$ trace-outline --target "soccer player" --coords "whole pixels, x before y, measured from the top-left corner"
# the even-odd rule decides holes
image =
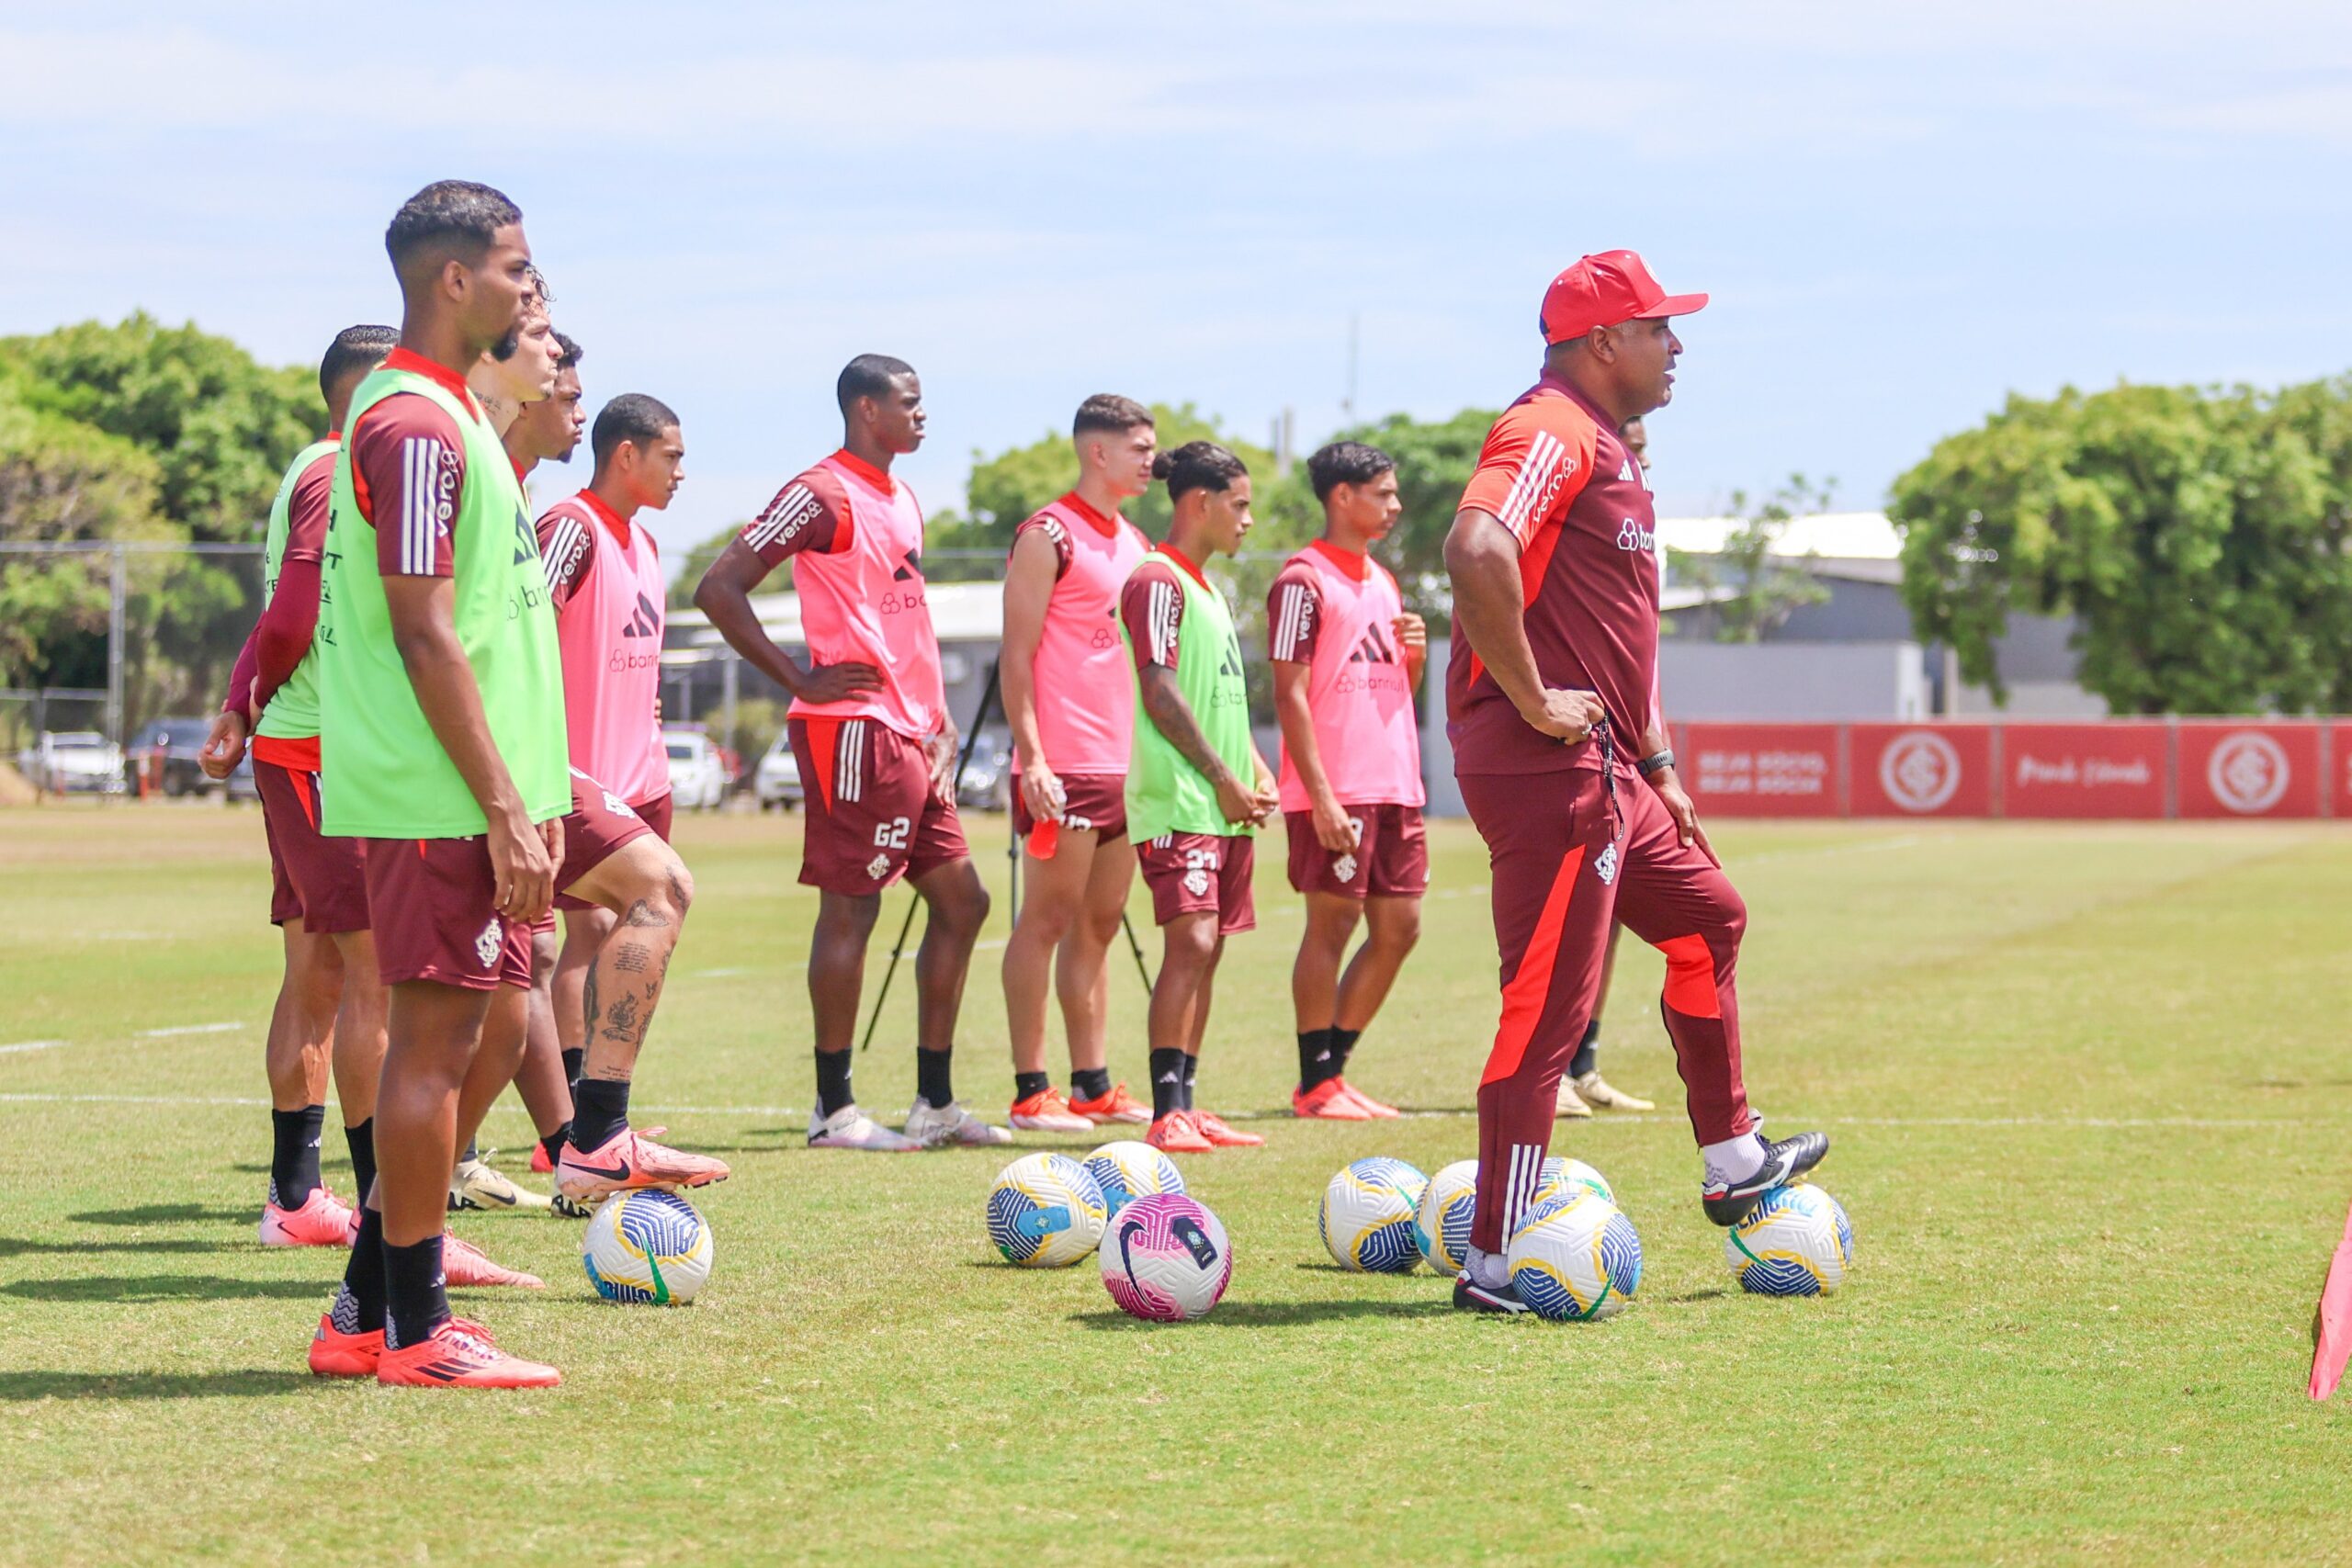
[[[1196,440],[1154,458],[1153,474],[1166,482],[1173,511],[1167,538],[1137,566],[1120,592],[1121,631],[1134,665],[1138,712],[1125,799],[1128,825],[1163,937],[1163,955],[1148,1009],[1148,1043],[1154,1104],[1148,1142],[1169,1153],[1262,1145],[1263,1137],[1238,1131],[1194,1104],[1194,1087],[1216,968],[1228,935],[1254,928],[1252,830],[1269,819],[1278,805],[1277,782],[1252,741],[1240,650],[1227,600],[1201,570],[1212,555],[1235,553],[1252,525],[1250,479],[1241,460],[1218,444]]]
[[[1099,1124],[1148,1122],[1150,1114],[1110,1078],[1107,1064],[1107,954],[1121,927],[1136,862],[1126,829],[1124,792],[1134,727],[1134,691],[1115,628],[1120,588],[1151,547],[1118,508],[1150,488],[1157,434],[1150,411],[1130,399],[1103,393],[1084,400],[1072,423],[1080,472],[1077,487],[1023,523],[1015,533],[1005,581],[1000,680],[1019,782],[1012,802],[1013,825],[1033,860],[1028,893],[1006,947],[1002,974],[1016,1081],[1010,1119],[1014,1129],[1081,1132]],[[1072,1063],[1068,1100],[1053,1087],[1045,1066],[1048,989],[1057,991]]]
[[[1765,1190],[1809,1172],[1828,1152],[1819,1132],[1767,1144],[1745,1099],[1734,975],[1747,911],[1713,854],[1677,773],[1655,701],[1660,582],[1651,493],[1618,434],[1626,421],[1667,403],[1681,346],[1669,320],[1704,306],[1706,295],[1668,296],[1634,252],[1585,256],[1551,282],[1539,316],[1546,349],[1543,377],[1494,423],[1444,546],[1456,609],[1448,695],[1456,773],[1469,813],[1490,849],[1492,909],[1501,960],[1503,1017],[1478,1090],[1480,1145],[1477,1196],[1468,1259],[1453,1292],[1457,1307],[1501,1314],[1525,1311],[1504,1270],[1503,1247],[1534,1192],[1555,1116],[1557,1082],[1585,1030],[1612,916],[1667,954],[1663,1007],[1702,1162],[1702,1208],[1715,1224],[1736,1225]]]
[[[989,900],[970,858],[951,788],[957,747],[922,574],[922,513],[910,490],[889,472],[893,460],[920,447],[925,423],[920,381],[910,366],[887,355],[861,355],[842,370],[836,388],[845,429],[842,448],[791,479],[703,575],[695,600],[736,652],[793,695],[787,723],[801,777],[809,786],[800,881],[820,892],[808,968],[814,1023],[817,1093],[808,1137],[810,1147],[881,1151],[1010,1142],[1011,1134],[975,1117],[952,1093],[953,1035],[970,959]],[[883,890],[905,876],[926,903],[929,918],[914,966],[918,995],[918,1092],[900,1134],[883,1127],[857,1107],[851,1087],[851,1058],[865,954]],[[804,670],[767,637],[749,596],[787,558],[791,558],[810,662]]]
[[[358,1218],[324,1186],[318,1170],[327,1071],[332,1061],[357,1201],[364,1201],[374,1175],[372,1117],[383,1048],[386,998],[377,976],[358,845],[320,835],[317,662],[312,654],[334,466],[353,394],[363,378],[399,340],[393,328],[362,325],[337,333],[318,371],[330,432],[297,455],[272,503],[265,542],[263,612],[233,670],[227,697],[208,738],[201,763],[211,777],[226,779],[250,743],[273,872],[271,920],[282,930],[287,965],[270,1026],[266,1059],[272,1094],[273,1150],[269,1190],[259,1228],[264,1246],[349,1246]]]
[[[1360,1121],[1398,1114],[1349,1085],[1344,1075],[1351,1052],[1418,940],[1428,864],[1415,694],[1427,660],[1425,623],[1404,610],[1396,580],[1368,551],[1392,530],[1403,511],[1393,458],[1361,442],[1339,442],[1322,447],[1307,460],[1310,481],[1327,519],[1323,535],[1287,561],[1269,590],[1268,622],[1276,707],[1283,739],[1279,788],[1288,832],[1290,882],[1306,901],[1306,928],[1291,977],[1301,1067],[1292,1106],[1299,1117]],[[1342,974],[1347,947],[1360,921],[1368,936]]]

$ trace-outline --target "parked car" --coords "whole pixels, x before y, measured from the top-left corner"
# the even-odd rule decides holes
[[[224,789],[225,798],[231,802],[258,802],[260,798],[251,754],[249,750],[226,782]]]
[[[664,736],[673,809],[712,809],[721,805],[729,782],[718,750],[707,736],[697,731],[666,730]]]
[[[996,811],[1009,810],[1012,781],[1011,736],[1009,729],[991,725],[980,730],[956,792],[958,807]]]
[[[52,793],[122,794],[127,784],[122,750],[96,731],[44,732],[27,756],[26,774],[39,786]]]
[[[805,793],[787,730],[780,733],[762,759],[754,774],[754,797],[762,809],[790,809],[804,804]]]
[[[142,727],[130,748],[130,761],[134,779],[139,769],[148,766],[151,759],[160,758],[160,777],[154,781],[164,795],[174,797],[208,793],[223,787],[202,773],[199,755],[209,731],[210,720],[201,717],[158,718]]]

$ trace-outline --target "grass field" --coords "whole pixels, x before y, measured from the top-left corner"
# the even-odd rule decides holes
[[[1835,1299],[1781,1303],[1740,1295],[1694,1200],[1696,1168],[1655,1005],[1656,958],[1630,946],[1611,1003],[1608,1072],[1677,1111],[1564,1126],[1558,1145],[1606,1171],[1641,1231],[1647,1264],[1635,1310],[1600,1326],[1461,1319],[1438,1278],[1347,1275],[1321,1253],[1311,1210],[1330,1170],[1375,1151],[1430,1168],[1476,1152],[1469,1102],[1496,1007],[1480,852],[1464,828],[1441,829],[1425,942],[1358,1059],[1360,1082],[1426,1115],[1371,1130],[1267,1119],[1268,1149],[1186,1159],[1187,1180],[1228,1224],[1240,1260],[1226,1303],[1201,1325],[1149,1329],[1114,1312],[1091,1266],[1039,1275],[997,1262],[979,1219],[995,1153],[860,1159],[801,1147],[810,1080],[802,964],[814,901],[795,885],[797,826],[771,817],[687,819],[679,837],[701,889],[639,1082],[639,1103],[737,1172],[702,1202],[718,1235],[718,1270],[702,1303],[672,1313],[600,1305],[578,1269],[574,1225],[541,1216],[461,1216],[459,1232],[551,1281],[545,1293],[459,1292],[514,1348],[559,1362],[568,1382],[546,1394],[427,1396],[312,1382],[301,1351],[340,1260],[256,1246],[267,1135],[259,1043],[277,964],[254,811],[120,808],[0,812],[16,934],[0,952],[0,1472],[10,1477],[0,1561],[651,1562],[928,1558],[944,1561],[2142,1562],[2342,1560],[2352,1554],[2352,1410],[2304,1399],[2312,1304],[2351,1188],[2352,835],[2325,827],[1725,826],[1718,839],[1753,910],[1742,992],[1751,1092],[1779,1130],[1826,1125],[1837,1145],[1821,1175],[1858,1227],[1859,1272]],[[1204,1104],[1272,1113],[1294,1076],[1285,975],[1298,920],[1276,863],[1261,864],[1261,931],[1231,948],[1203,1082]],[[957,1087],[1000,1114],[1008,1089],[993,944],[975,966]],[[913,1091],[904,977],[858,1087],[895,1118]],[[1140,1082],[1140,987],[1117,972],[1114,1068]],[[527,1151],[529,1126],[510,1099],[488,1139]],[[1001,818],[979,819],[983,867],[1001,883]]]

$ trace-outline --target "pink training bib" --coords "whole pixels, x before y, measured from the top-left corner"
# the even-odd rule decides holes
[[[838,702],[819,705],[795,700],[788,712],[797,717],[873,717],[910,739],[925,739],[938,731],[944,719],[944,679],[921,566],[924,519],[910,489],[843,453],[837,453],[817,465],[840,481],[850,509],[851,541],[847,548],[831,552],[805,551],[795,557],[794,580],[799,597],[804,637],[812,664],[866,663],[881,671],[883,687]]]
[[[665,585],[655,544],[649,531],[622,519],[592,493],[585,490],[553,507],[538,521],[543,554],[553,572],[568,567],[578,573],[558,600],[557,619],[571,764],[630,805],[643,805],[670,793],[670,781],[657,712],[664,623]]]
[[[1414,694],[1393,623],[1402,612],[1400,592],[1389,571],[1367,557],[1352,557],[1318,541],[1295,555],[1279,574],[1269,598],[1269,639],[1273,659],[1308,664],[1308,698],[1319,761],[1339,800],[1345,805],[1393,804],[1419,807],[1425,803]],[[1312,809],[1307,791],[1285,746],[1280,770],[1280,803],[1285,812]]]
[[[1118,591],[1150,547],[1137,529],[1117,515],[1105,517],[1073,492],[1047,505],[1020,526],[1016,536],[1040,530],[1054,543],[1060,564],[1033,663],[1037,728],[1046,762],[1057,774],[1125,774],[1133,739],[1134,694],[1116,622]]]

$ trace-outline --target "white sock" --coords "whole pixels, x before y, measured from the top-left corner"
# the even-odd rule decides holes
[[[1487,1253],[1474,1245],[1465,1249],[1465,1270],[1472,1283],[1487,1289],[1501,1289],[1509,1283],[1509,1275],[1504,1258],[1500,1255]]]
[[[1753,1178],[1762,1167],[1766,1156],[1760,1134],[1752,1131],[1723,1143],[1702,1145],[1701,1150],[1707,1185],[1728,1187]]]

